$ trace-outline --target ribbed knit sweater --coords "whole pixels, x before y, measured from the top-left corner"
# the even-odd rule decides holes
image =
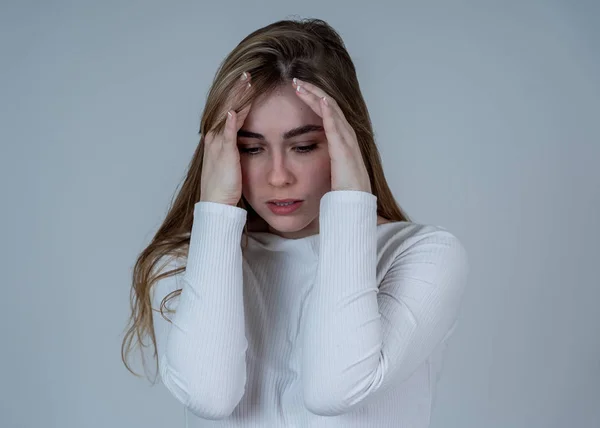
[[[167,270],[186,265],[184,272],[159,280],[151,290],[152,308],[158,309],[164,296],[181,288],[182,292],[166,305],[177,312],[166,315],[170,322],[153,312],[160,378],[165,386],[186,409],[186,427],[323,427],[426,428],[429,424],[444,350],[455,325],[469,270],[466,251],[459,239],[442,227],[406,222],[393,222],[377,225],[377,199],[373,194],[359,191],[330,191],[320,199],[319,234],[291,240],[268,232],[249,232],[247,248],[242,245],[247,212],[242,208],[206,201],[196,202],[187,259],[172,259],[163,267]]]

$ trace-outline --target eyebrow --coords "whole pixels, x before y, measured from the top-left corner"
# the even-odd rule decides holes
[[[317,125],[305,125],[298,127],[287,131],[282,134],[283,139],[286,140],[308,133],[313,132],[323,132],[324,130],[323,126]],[[265,141],[266,139],[261,133],[255,133],[242,129],[237,132],[237,137],[242,137],[253,138]]]

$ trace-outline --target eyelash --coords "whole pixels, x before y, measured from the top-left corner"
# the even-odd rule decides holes
[[[317,146],[317,144],[311,144],[313,145],[301,146],[296,146],[295,149],[299,149],[301,150],[296,152],[299,154],[307,154],[313,151]],[[257,155],[260,153],[258,152],[250,152],[251,150],[262,149],[259,147],[254,147],[250,148],[240,148],[240,152],[247,154],[251,156]]]

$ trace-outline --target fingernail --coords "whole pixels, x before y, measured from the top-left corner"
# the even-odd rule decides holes
[[[228,118],[232,118],[232,115],[230,111],[227,112]]]
[[[242,72],[244,73],[241,76],[241,80],[243,81],[247,80],[248,77],[246,72]]]
[[[296,89],[298,93],[299,92],[302,93],[306,93],[306,90],[305,89],[300,86],[302,85],[298,85]]]
[[[249,81],[247,84],[247,88],[250,88],[251,87],[251,83]]]
[[[322,99],[323,103],[327,106],[329,105],[328,102],[327,98],[326,97],[322,97]]]
[[[293,84],[296,85],[297,85],[297,78],[293,78]]]

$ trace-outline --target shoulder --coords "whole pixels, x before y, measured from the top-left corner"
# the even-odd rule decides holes
[[[378,224],[386,225],[378,230],[378,247],[382,245],[403,248],[407,248],[415,245],[429,243],[438,243],[443,246],[451,245],[462,246],[461,240],[457,236],[447,229],[441,226],[411,222],[397,222],[386,220]]]
[[[378,229],[378,239],[377,243],[378,255],[378,272],[383,273],[395,267],[401,266],[400,268],[408,266],[423,269],[428,269],[432,272],[453,270],[458,274],[465,274],[469,270],[467,250],[459,238],[444,227],[410,222],[390,222]]]

